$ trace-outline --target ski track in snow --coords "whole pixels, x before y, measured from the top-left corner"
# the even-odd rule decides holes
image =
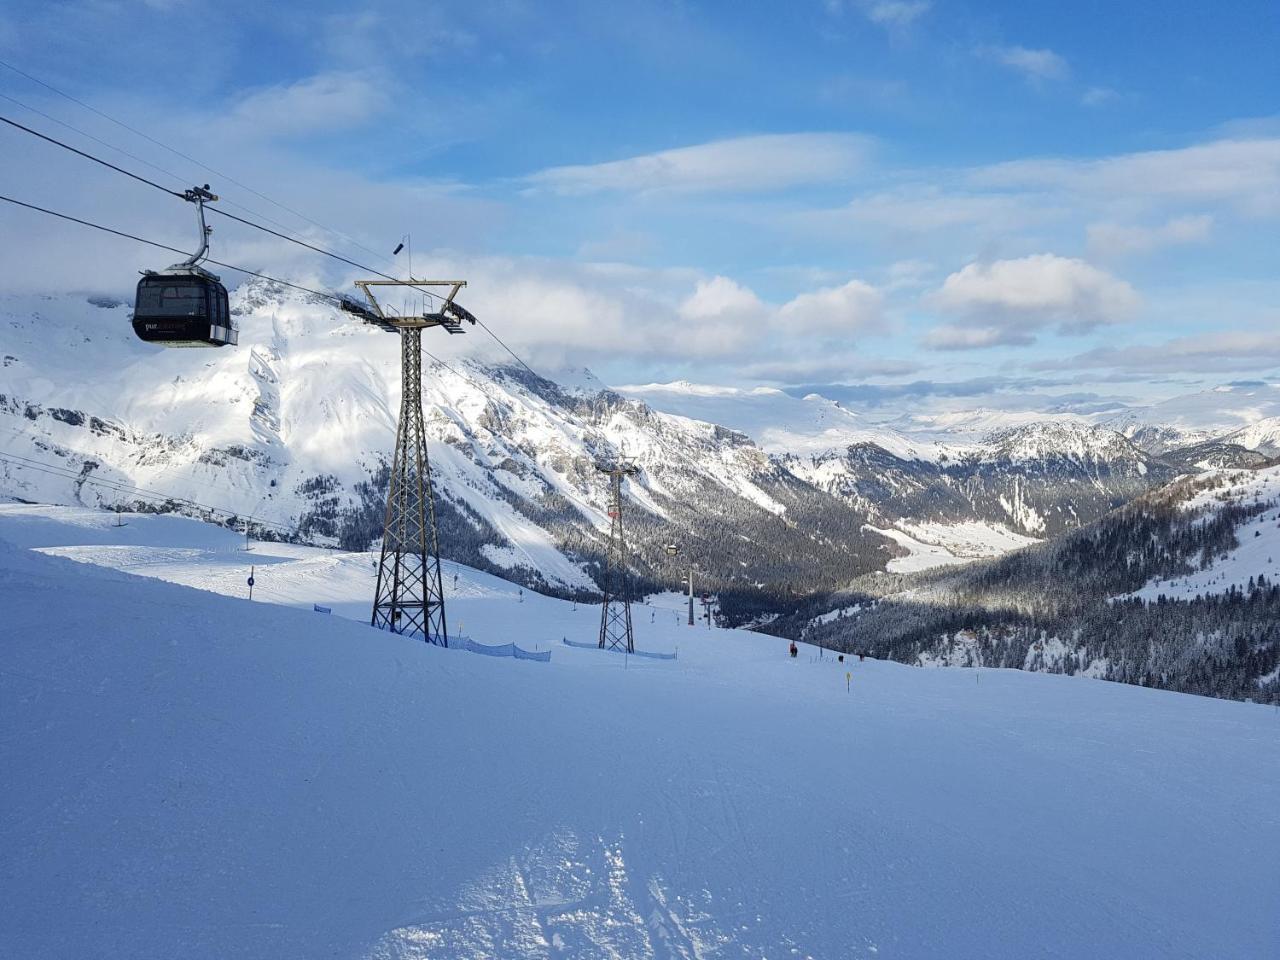
[[[0,508],[0,766],[7,788],[0,796],[0,956],[31,958],[82,956],[217,958],[579,958],[1257,958],[1274,955],[1279,907],[1280,722],[1271,708],[1068,677],[989,670],[929,670],[871,661],[841,665],[807,647],[792,661],[780,639],[686,626],[675,594],[657,598],[653,620],[636,612],[638,646],[680,650],[677,662],[642,661],[564,647],[559,637],[593,638],[600,608],[549,599],[476,571],[446,564],[450,622],[481,642],[553,643],[551,664],[471,656],[365,627],[373,579],[369,556],[244,541],[228,531],[175,517],[114,516],[87,510],[9,505]],[[242,599],[248,561],[259,565],[254,604]],[[318,601],[353,619],[309,612]]]

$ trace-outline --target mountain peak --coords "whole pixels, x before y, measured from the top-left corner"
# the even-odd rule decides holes
[[[996,431],[987,436],[986,443],[993,448],[990,453],[1012,460],[1028,460],[1066,458],[1081,460],[1131,460],[1142,459],[1142,454],[1124,436],[1113,429],[1071,420],[1055,420],[1034,422]]]

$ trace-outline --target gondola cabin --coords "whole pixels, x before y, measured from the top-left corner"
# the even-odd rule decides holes
[[[238,334],[230,315],[227,292],[219,277],[198,266],[179,265],[160,271],[146,271],[137,286],[132,325],[137,336],[145,341],[169,347],[215,347],[238,344]]]

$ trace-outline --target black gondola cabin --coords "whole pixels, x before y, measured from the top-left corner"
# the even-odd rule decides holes
[[[215,347],[238,344],[238,334],[230,316],[227,292],[219,277],[197,266],[180,265],[156,272],[146,271],[137,287],[132,325],[137,336],[142,340],[170,347]]]

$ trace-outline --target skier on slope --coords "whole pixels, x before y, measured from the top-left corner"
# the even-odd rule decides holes
[[[796,658],[798,655],[798,648],[794,640],[791,640],[789,647],[789,653],[791,658]]]

